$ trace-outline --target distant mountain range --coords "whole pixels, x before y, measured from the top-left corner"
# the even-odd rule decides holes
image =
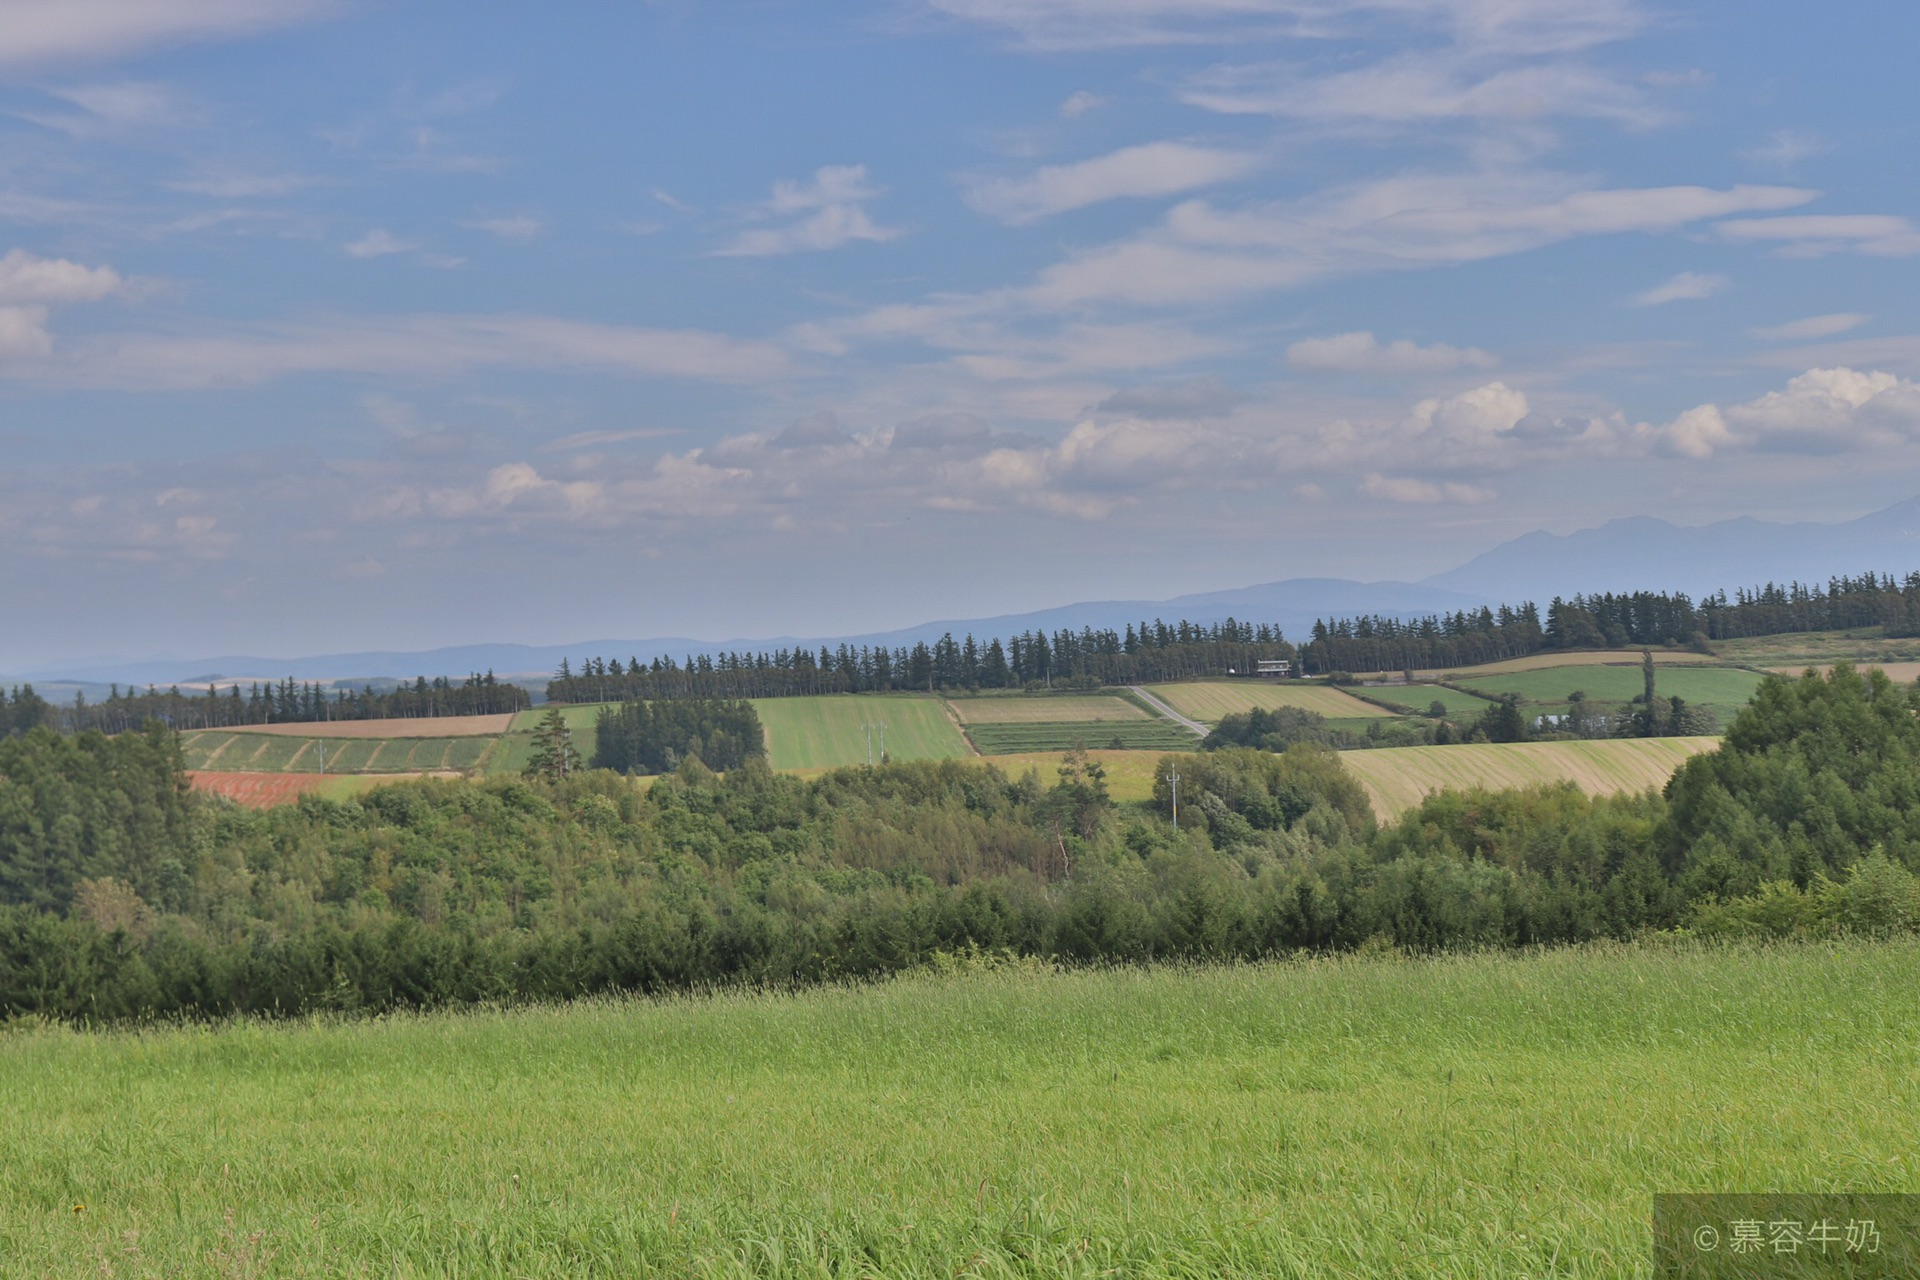
[[[1317,618],[1371,613],[1404,618],[1489,604],[1549,601],[1555,595],[1646,589],[1684,591],[1695,596],[1773,581],[1818,581],[1870,571],[1903,574],[1920,566],[1920,497],[1842,524],[1772,523],[1745,517],[1692,528],[1649,517],[1626,518],[1568,535],[1535,532],[1507,541],[1457,568],[1414,583],[1302,578],[1168,599],[1082,602],[1030,613],[934,621],[891,632],[829,637],[759,637],[717,641],[678,637],[590,640],[560,645],[477,644],[411,652],[373,651],[287,658],[248,655],[48,666],[9,677],[53,685],[200,683],[209,680],[293,679],[350,682],[491,670],[500,676],[534,683],[550,674],[563,658],[656,656],[849,644],[901,646],[969,632],[982,639],[1039,629],[1119,627],[1156,618],[1214,623],[1228,618],[1277,623],[1292,637],[1304,636]]]

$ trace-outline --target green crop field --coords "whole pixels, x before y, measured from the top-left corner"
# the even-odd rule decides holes
[[[501,739],[478,736],[431,738],[307,738],[284,735],[209,730],[183,735],[182,742],[187,769],[244,772],[322,772],[341,774],[464,771],[481,767],[497,750]]]
[[[1424,715],[1436,700],[1446,706],[1447,718],[1458,721],[1475,718],[1488,707],[1490,701],[1477,695],[1439,685],[1417,684],[1363,689],[1365,697],[1400,707],[1407,713]]]
[[[753,705],[768,733],[770,764],[776,769],[806,769],[866,763],[868,738],[862,724],[885,723],[885,749],[892,760],[964,758],[974,754],[939,699],[915,696],[829,695],[753,700]],[[874,735],[875,760],[879,753],[879,734]]]
[[[1548,651],[1476,666],[1450,669],[1443,673],[1427,672],[1421,674],[1429,678],[1442,674],[1450,681],[1463,678],[1545,670],[1565,666],[1620,665],[1638,669],[1643,659],[1643,649],[1627,650],[1588,650]],[[1656,666],[1721,665],[1726,659],[1685,650],[1665,650],[1653,649]]]
[[[1623,704],[1642,693],[1645,681],[1639,665],[1581,665],[1557,667],[1460,680],[1462,687],[1491,696],[1507,693],[1517,693],[1524,703],[1563,710],[1566,699],[1573,691],[1583,691],[1591,701]],[[1656,692],[1663,697],[1679,696],[1690,704],[1715,707],[1725,719],[1747,702],[1763,678],[1759,673],[1730,667],[1676,666],[1656,669]]]
[[[1681,763],[1694,754],[1718,748],[1719,738],[1699,737],[1405,747],[1345,752],[1340,759],[1367,789],[1378,814],[1387,819],[1418,805],[1430,791],[1471,787],[1499,789],[1570,780],[1590,794],[1614,794],[1662,787]]]
[[[1157,766],[1167,753],[1160,751],[1118,751],[1093,747],[1086,750],[1087,757],[1101,766],[1110,797],[1117,802],[1144,801],[1151,798]],[[1055,784],[1066,755],[1062,750],[992,756],[989,762],[1009,777],[1018,777],[1030,769],[1037,771],[1044,786]]]
[[[1910,941],[1737,948],[1650,944],[1424,960],[1317,960],[1231,968],[963,973],[785,995],[747,994],[359,1021],[83,1032],[25,1025],[0,1036],[1,1270],[29,1277],[1078,1277],[1650,1277],[1650,1195],[1665,1190],[1776,1188],[1920,1193],[1920,947]]]
[[[1163,718],[1131,721],[1095,722],[968,724],[967,733],[983,756],[1023,753],[1065,751],[1077,745],[1092,749],[1147,751],[1192,751],[1200,741],[1193,733]]]
[[[1124,721],[1139,721],[1157,718],[1131,700],[1114,695],[1087,695],[1083,696],[1021,696],[953,698],[948,701],[956,716],[966,725]]]
[[[1271,710],[1293,706],[1332,718],[1385,716],[1391,714],[1329,686],[1282,682],[1244,681],[1147,685],[1148,691],[1182,714],[1202,723],[1215,724],[1226,715],[1245,712],[1255,708]]]

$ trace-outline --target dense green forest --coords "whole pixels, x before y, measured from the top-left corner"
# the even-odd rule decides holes
[[[1227,620],[1217,624],[1155,621],[1113,630],[1029,632],[980,645],[971,634],[957,642],[950,633],[935,643],[895,648],[842,645],[834,649],[688,655],[683,664],[663,656],[645,664],[636,659],[589,658],[577,670],[567,661],[545,691],[552,702],[588,703],[640,699],[779,697],[854,692],[1023,688],[1041,686],[1086,688],[1251,672],[1259,659],[1292,659],[1294,651],[1278,627]]]
[[[1405,620],[1378,615],[1317,621],[1298,655],[1303,674],[1461,667],[1517,657],[1542,650],[1666,646],[1706,647],[1716,641],[1782,634],[1882,626],[1892,636],[1920,635],[1920,572],[1901,579],[1865,574],[1858,578],[1835,577],[1825,587],[1793,583],[1711,595],[1696,605],[1687,595],[1651,592],[1555,597],[1543,623],[1534,603]]]
[[[691,757],[716,770],[733,770],[752,758],[766,757],[764,731],[758,716],[749,702],[699,699],[682,701],[630,702],[602,711],[598,718],[594,767],[630,774],[657,774],[673,771],[683,759]]]
[[[184,693],[179,689],[135,691],[114,686],[108,699],[90,704],[80,695],[71,703],[52,707],[32,694],[31,686],[16,692],[16,708],[22,695],[32,698],[31,711],[15,711],[0,732],[12,724],[18,732],[42,723],[71,732],[97,730],[108,733],[132,732],[152,719],[180,730],[240,727],[278,723],[435,717],[513,712],[531,707],[531,697],[523,687],[500,681],[490,672],[470,675],[457,685],[446,677],[422,678],[387,691],[340,689],[330,695],[317,683],[253,683],[245,694],[237,683],[223,690],[211,685],[201,693]]]
[[[65,737],[41,728],[0,744],[0,1015],[79,1019],[424,1006],[747,981],[781,984],[884,973],[973,948],[1079,961],[1254,957],[1311,948],[1517,946],[1684,927],[1735,933],[1907,928],[1920,913],[1912,872],[1920,862],[1920,695],[1842,665],[1827,677],[1770,678],[1719,749],[1684,766],[1665,793],[1594,800],[1569,787],[1438,795],[1391,827],[1377,828],[1364,793],[1332,752],[1303,743],[1278,754],[1236,748],[1181,758],[1180,826],[1168,822],[1170,795],[1133,807],[1112,804],[1097,765],[1075,756],[1051,779],[962,761],[841,769],[809,781],[774,774],[756,757],[721,777],[691,758],[645,788],[604,769],[556,780],[421,781],[254,812],[188,793],[171,731]]]

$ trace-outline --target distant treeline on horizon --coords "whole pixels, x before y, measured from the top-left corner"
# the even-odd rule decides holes
[[[205,692],[183,692],[176,686],[138,692],[130,685],[123,693],[116,684],[107,699],[89,704],[81,693],[71,703],[53,704],[39,697],[28,684],[13,690],[11,699],[0,694],[0,736],[44,725],[74,733],[94,728],[110,734],[138,729],[151,719],[182,731],[308,722],[423,718],[513,712],[531,707],[531,695],[522,686],[500,681],[490,672],[470,675],[458,686],[444,676],[429,680],[423,676],[382,694],[369,687],[329,694],[316,682],[254,682],[244,694],[240,684],[210,685]]]

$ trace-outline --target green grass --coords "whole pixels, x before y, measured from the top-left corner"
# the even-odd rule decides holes
[[[1192,751],[1201,740],[1192,733],[1162,718],[1153,720],[1093,722],[969,724],[966,731],[981,753],[988,756],[1068,750],[1077,745],[1092,749],[1147,751]]]
[[[326,773],[392,773],[475,769],[499,753],[500,739],[484,736],[433,738],[316,738],[212,730],[182,736],[186,768],[249,772],[320,772],[323,750]]]
[[[1561,711],[1570,692],[1583,691],[1591,701],[1624,704],[1644,690],[1643,673],[1637,665],[1564,666],[1459,680],[1461,687],[1490,696],[1516,692],[1524,703],[1542,706],[1553,704]],[[1763,678],[1755,672],[1727,667],[1671,666],[1657,669],[1656,692],[1663,697],[1680,696],[1690,704],[1712,706],[1726,719],[1747,702]]]
[[[1220,969],[914,976],[872,987],[310,1025],[93,1033],[27,1028],[0,1037],[0,1271],[18,1276],[713,1277],[1648,1277],[1650,1195],[1668,1190],[1920,1191],[1912,1138],[1920,1119],[1920,946],[1907,942],[1724,950],[1652,945],[1424,961],[1346,960]]]
[[[1356,691],[1375,701],[1399,707],[1408,713],[1424,715],[1435,700],[1445,705],[1448,718],[1457,721],[1474,719],[1489,706],[1489,700],[1477,695],[1438,685],[1403,685],[1380,688],[1368,688]]]
[[[938,698],[911,696],[831,695],[814,697],[755,699],[753,705],[768,733],[771,765],[776,769],[808,769],[865,763],[867,756],[867,735],[861,726],[867,722],[886,723],[885,746],[892,760],[964,758],[973,754]],[[874,751],[877,760],[880,740],[876,732]]]

